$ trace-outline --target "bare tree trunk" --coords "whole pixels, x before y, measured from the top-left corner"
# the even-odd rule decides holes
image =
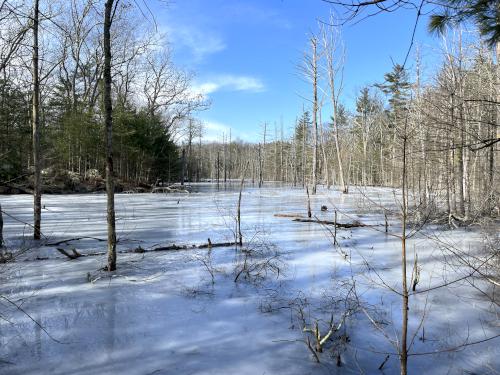
[[[366,172],[368,162],[367,155],[367,140],[364,139],[363,142],[363,156],[362,175],[362,184],[366,187],[368,183],[367,180],[367,170]]]
[[[281,137],[280,144],[280,181],[283,182],[287,180],[285,177],[287,169],[285,167],[285,173],[283,173],[284,165],[284,159],[283,155],[284,149],[283,145],[284,145],[283,125],[283,119],[281,116],[280,125],[280,139]]]
[[[447,213],[449,217],[452,213],[452,206],[451,199],[452,199],[451,195],[450,184],[451,177],[450,168],[451,170],[450,163],[450,151],[446,150],[448,151],[445,151],[445,159],[446,181],[446,191]],[[448,143],[449,146],[449,140],[447,143]]]
[[[261,145],[259,142],[258,149],[258,153],[259,171],[259,185],[258,183],[259,188],[261,188],[263,184],[263,165],[261,149]]]
[[[236,236],[237,236],[236,241],[241,247],[243,243],[243,238],[241,230],[241,208],[242,192],[244,184],[244,178],[245,169],[242,174],[243,176],[241,180],[237,209],[237,227]]]
[[[312,177],[312,194],[315,195],[316,193],[317,184],[318,144],[318,129],[317,118],[318,106],[317,83],[318,76],[317,71],[317,41],[315,37],[311,38],[312,56],[312,72],[313,94],[313,144]]]
[[[459,215],[464,216],[465,214],[465,205],[464,182],[464,152],[463,148],[465,147],[464,136],[464,131],[462,127],[460,130],[460,143],[457,149],[457,154],[458,166],[457,170],[458,196],[458,211]],[[459,122],[462,123],[462,120]]]
[[[337,88],[336,81],[337,74],[343,70],[341,65],[335,66],[335,58],[342,62],[344,58],[344,51],[339,52],[339,56],[337,58],[338,46],[339,41],[336,39],[340,36],[336,34],[336,30],[330,25],[329,28],[323,31],[323,42],[326,60],[326,68],[328,76],[328,83],[330,91],[330,99],[332,104],[333,112],[334,139],[338,165],[338,172],[341,188],[344,193],[348,193],[348,189],[347,178],[344,173],[341,149],[339,138],[338,109],[338,97],[342,89],[341,85]],[[332,19],[331,24],[334,24]]]
[[[321,147],[323,159],[325,177],[327,189],[330,189],[331,184],[330,183],[330,177],[328,165],[328,160],[326,152],[326,143],[323,125],[322,122],[322,112],[320,108],[319,113],[319,117],[321,141]]]
[[[498,168],[495,168],[495,149],[496,145],[495,144],[490,147],[489,156],[489,177],[490,187],[494,187],[495,177],[495,170],[498,174]],[[496,44],[496,101],[500,103],[500,40]],[[499,138],[499,131],[492,127],[491,128],[491,133],[490,138],[493,139],[496,137]],[[496,118],[496,124],[500,123],[500,106],[497,105]],[[491,202],[494,203],[495,201],[495,189],[491,188]]]
[[[278,166],[278,136],[277,125],[275,121],[274,126],[275,133],[274,146],[274,181],[279,181],[280,179],[278,173],[279,175]]]
[[[233,163],[232,158],[232,154],[231,145],[232,141],[231,128],[229,130],[229,136],[228,151],[229,155],[228,164],[228,178],[230,182],[231,180],[231,172]]]
[[[306,145],[307,129],[307,125],[305,121],[303,122],[302,151],[302,156],[301,154],[302,160],[302,187],[306,186],[305,185],[306,167],[307,158],[306,160]]]
[[[226,143],[225,136],[223,133],[223,149],[224,167],[224,184],[226,184],[227,180],[227,148]]]
[[[260,183],[259,187],[261,187],[264,183],[264,177],[266,161],[266,145],[267,127],[267,123],[264,123],[264,127],[263,140],[262,154],[259,158],[260,161],[261,159],[260,178]]]
[[[383,138],[383,131],[381,125],[380,128],[380,146],[379,150],[380,168],[380,185],[382,186],[386,185],[386,180],[384,177],[384,160],[383,143],[384,145]]]
[[[408,326],[408,317],[409,299],[407,283],[407,270],[406,247],[406,231],[407,211],[406,174],[407,176],[406,165],[406,148],[407,144],[406,125],[405,123],[405,132],[403,140],[403,158],[402,181],[402,234],[401,238],[402,248],[402,300],[402,331],[401,336],[400,359],[400,365],[401,375],[407,375],[407,370],[408,348],[407,344]]]
[[[312,216],[311,205],[309,191],[307,184],[306,186],[307,202],[307,208],[308,218],[311,218]]]
[[[104,68],[103,72],[104,82],[104,99],[105,121],[106,157],[106,181],[107,203],[108,261],[107,270],[112,271],[116,270],[116,237],[115,216],[114,193],[113,148],[113,128],[111,88],[112,83],[111,68],[111,40],[110,31],[112,23],[112,11],[114,0],[106,0],[105,6],[103,40],[104,50]]]
[[[216,174],[217,186],[217,190],[219,190],[220,178],[220,153],[218,149],[217,153],[217,157],[216,164],[217,162],[216,169]]]
[[[1,203],[0,204],[0,249],[3,248],[4,244],[3,235],[3,213]]]
[[[33,143],[33,155],[34,177],[34,187],[33,191],[34,197],[34,239],[37,240],[41,238],[41,171],[40,148],[40,90],[39,67],[39,44],[38,40],[39,24],[39,0],[34,0],[33,21],[33,51],[32,62],[33,76],[32,121]]]

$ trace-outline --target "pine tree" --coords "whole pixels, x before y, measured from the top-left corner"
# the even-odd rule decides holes
[[[430,19],[429,26],[430,31],[444,32],[445,28],[450,25],[471,21],[477,26],[481,35],[482,35],[491,47],[500,42],[500,1],[480,0],[448,0],[439,3],[442,7],[441,12],[432,15]]]

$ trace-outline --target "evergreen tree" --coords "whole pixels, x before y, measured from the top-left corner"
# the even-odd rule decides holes
[[[440,3],[441,7],[441,12],[432,15],[430,19],[429,26],[430,31],[437,31],[442,33],[447,26],[449,25],[471,21],[478,27],[480,33],[491,46],[493,46],[500,41],[500,1],[496,0],[492,1],[488,0],[447,0]]]

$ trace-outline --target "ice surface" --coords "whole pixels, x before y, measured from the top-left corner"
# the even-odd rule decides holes
[[[290,218],[274,217],[276,213],[306,214],[306,197],[302,189],[278,186],[270,186],[260,189],[247,184],[242,197],[242,217],[244,240],[280,252],[280,273],[254,282],[243,278],[234,283],[235,271],[242,256],[233,248],[215,248],[209,258],[205,249],[137,254],[119,254],[117,271],[112,277],[98,270],[105,265],[105,256],[86,257],[71,261],[62,256],[51,246],[38,247],[30,240],[32,213],[32,196],[2,196],[2,207],[10,216],[5,216],[4,236],[10,249],[29,248],[15,263],[0,266],[2,300],[0,306],[0,374],[321,374],[376,373],[387,352],[394,352],[394,348],[361,311],[349,317],[345,326],[350,341],[341,351],[343,366],[339,368],[330,352],[339,342],[332,343],[321,356],[322,364],[316,364],[305,344],[294,306],[301,300],[308,322],[317,319],[328,320],[333,311],[337,317],[342,308],[331,301],[339,300],[353,274],[361,302],[391,336],[400,331],[400,297],[381,284],[400,290],[400,244],[397,238],[384,234],[383,226],[372,228],[337,229],[341,250],[333,248],[330,233],[320,224],[293,222]],[[116,200],[119,249],[148,248],[170,244],[196,244],[232,240],[235,208],[238,196],[237,185],[217,191],[213,185],[199,184],[192,194],[117,194]],[[500,333],[496,309],[465,281],[411,297],[410,312],[410,335],[418,328],[412,353],[431,352],[490,337]],[[42,229],[47,243],[78,237],[106,238],[105,195],[48,195],[43,197]],[[494,373],[500,369],[500,351],[497,339],[454,351],[427,356],[412,356],[409,360],[410,373],[433,374]],[[382,224],[384,219],[380,209],[373,209],[374,201],[392,209],[396,207],[393,190],[372,188],[347,195],[322,189],[312,198],[313,212],[320,218],[332,220],[334,207],[339,210],[338,220],[342,222],[357,220],[367,224]],[[454,261],[433,242],[422,234],[410,239],[408,246],[410,258],[417,251],[422,269],[419,288],[435,286],[466,274],[467,270],[450,266]],[[478,233],[459,231],[439,232],[442,241],[473,247],[481,240]],[[105,242],[88,238],[61,245],[68,249],[75,247],[80,253],[105,251]],[[385,374],[399,373],[398,359],[392,356],[384,367]],[[216,272],[214,285],[205,265],[208,259]],[[397,217],[391,217],[391,231],[400,231]],[[420,320],[424,312],[425,340],[421,340]],[[324,203],[330,208],[326,213],[319,210]],[[345,260],[341,252],[350,255],[351,263]],[[365,260],[374,268],[366,270]],[[427,230],[426,235],[435,235],[435,231]],[[88,283],[88,274],[96,281]],[[16,303],[23,311],[16,308],[9,301]]]

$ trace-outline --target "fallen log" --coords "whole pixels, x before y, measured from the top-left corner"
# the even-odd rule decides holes
[[[66,256],[70,259],[73,260],[78,258],[82,256],[82,254],[81,254],[74,249],[72,249],[72,254],[69,253],[64,250],[65,249],[60,248],[56,248],[60,253]]]
[[[49,243],[45,243],[44,246],[57,246],[63,244],[65,244],[69,242],[76,241],[84,239],[90,239],[103,242],[107,240],[99,238],[94,237],[90,237],[86,236],[87,237],[79,237],[61,240],[56,242]]]
[[[225,242],[215,243],[209,242],[204,244],[196,245],[193,244],[189,245],[178,245],[174,244],[166,246],[156,247],[148,249],[144,249],[140,246],[136,248],[132,249],[118,250],[120,251],[116,251],[121,254],[144,253],[153,252],[174,251],[196,249],[219,248],[223,247],[238,246],[238,242]],[[72,260],[81,257],[102,256],[108,254],[105,251],[101,252],[84,253],[80,253],[75,249],[71,249],[72,253],[68,253],[65,249],[60,248],[56,248],[57,251]],[[38,257],[34,260],[49,260],[49,257]]]
[[[173,244],[168,246],[158,247],[150,249],[143,249],[142,253],[150,252],[167,251],[171,251],[184,250],[198,248],[194,245],[177,245]],[[121,253],[140,252],[135,249],[131,250],[133,251],[128,250],[124,250],[120,251]]]
[[[278,213],[273,215],[275,216],[274,217],[294,218],[306,218],[302,215],[298,214],[290,214],[282,213],[284,214]]]
[[[201,249],[208,248],[223,247],[227,247],[236,245],[240,245],[239,244],[238,242],[224,242],[220,243],[209,243],[200,245],[195,248]]]
[[[333,225],[337,227],[344,228],[366,227],[368,225],[355,221],[351,223],[343,223],[332,221],[314,219],[304,218],[296,218],[292,221],[299,222],[316,223],[324,225]]]

